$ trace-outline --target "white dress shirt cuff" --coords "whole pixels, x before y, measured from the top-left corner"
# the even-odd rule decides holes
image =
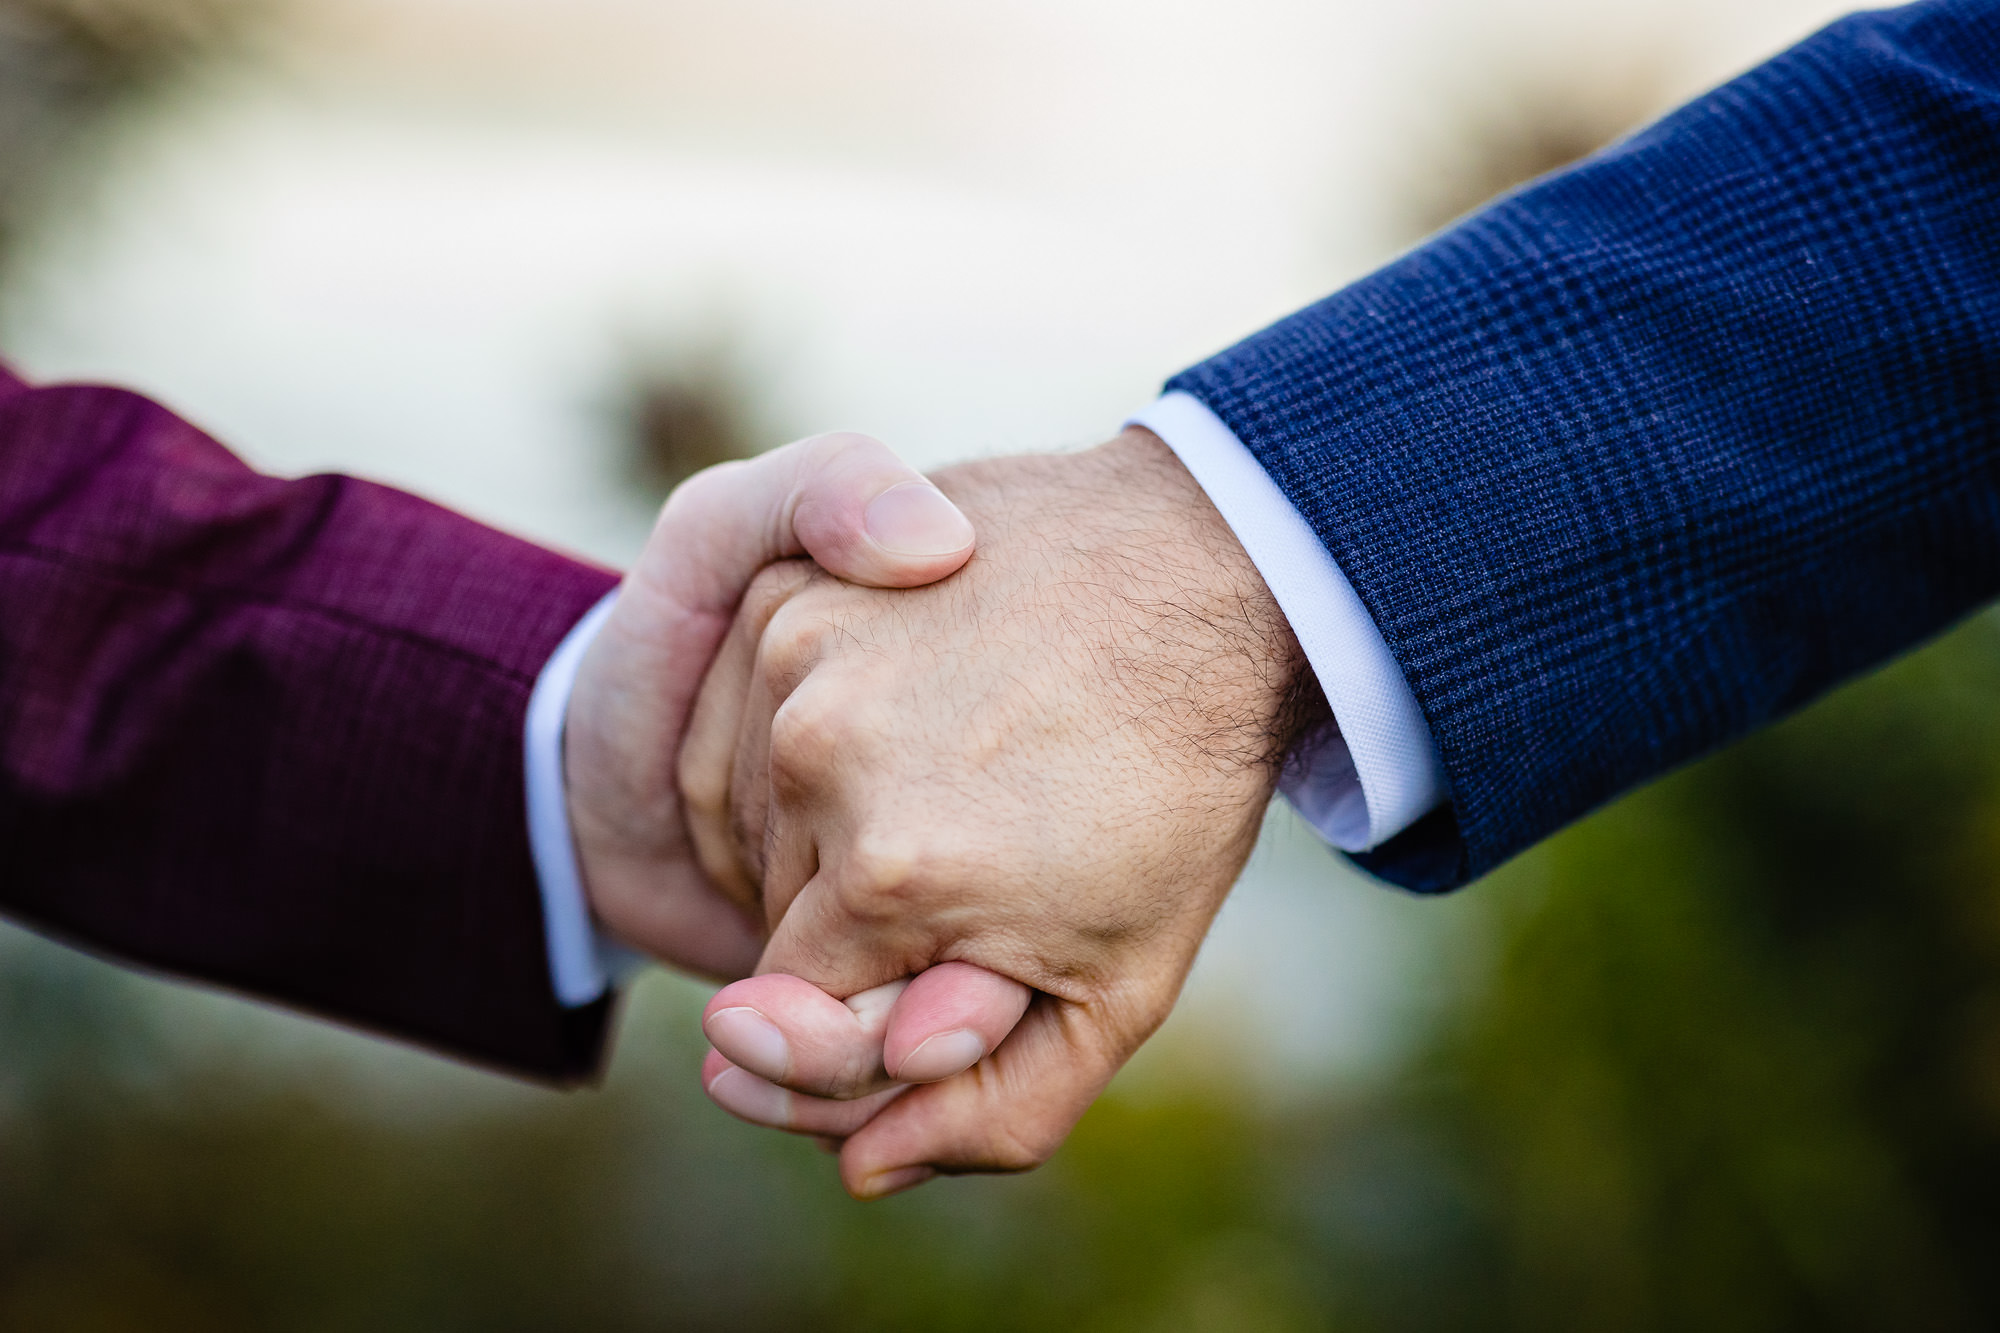
[[[1280,790],[1332,845],[1348,852],[1370,850],[1408,827],[1444,800],[1447,785],[1431,734],[1409,686],[1378,628],[1328,550],[1258,461],[1206,404],[1185,392],[1169,392],[1131,420],[1166,441],[1208,496],[1245,549],[1287,618],[1332,708],[1336,726],[1307,741],[1281,780]]]
[[[567,1007],[589,1004],[644,962],[639,954],[600,936],[589,913],[568,816],[563,758],[563,735],[568,704],[583,657],[615,605],[615,589],[591,609],[569,632],[542,669],[530,698],[525,728],[526,787],[529,840],[540,886],[551,979],[556,998]]]

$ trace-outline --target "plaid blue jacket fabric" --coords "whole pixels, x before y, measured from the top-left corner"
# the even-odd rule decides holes
[[[1319,534],[1375,618],[1425,712],[1454,790],[1451,804],[1360,860],[1378,875],[1417,890],[1447,889],[1474,877],[1617,794],[1771,720],[1946,626],[2000,593],[2000,2],[1934,0],[1847,19],[1594,158],[1506,197],[1371,276],[1175,378],[1234,429]]]

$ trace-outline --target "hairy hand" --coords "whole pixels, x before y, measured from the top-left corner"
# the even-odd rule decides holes
[[[751,578],[771,561],[807,553],[850,580],[906,588],[956,571],[972,551],[973,531],[963,516],[924,479],[871,437],[837,434],[813,437],[750,460],[713,467],[682,484],[667,501],[640,558],[621,586],[618,603],[581,664],[569,704],[564,743],[567,800],[579,863],[593,913],[618,936],[660,960],[712,975],[742,976],[755,961],[763,942],[762,924],[718,891],[701,872],[689,847],[675,783],[674,760],[697,689]]]
[[[1087,454],[1005,459],[958,467],[935,478],[980,528],[981,550],[956,576],[930,587],[889,593],[853,587],[797,562],[759,576],[703,689],[680,761],[691,834],[709,874],[760,905],[773,932],[758,971],[791,974],[838,998],[858,995],[949,960],[976,964],[1039,992],[1021,1025],[973,1068],[890,1101],[842,1147],[843,1178],[857,1195],[883,1194],[942,1171],[1027,1169],[1048,1157],[1115,1071],[1167,1015],[1208,926],[1254,842],[1289,734],[1304,657],[1253,565],[1196,484],[1156,437],[1136,429]],[[791,1083],[805,1092],[848,1096],[873,1089],[832,1077]]]

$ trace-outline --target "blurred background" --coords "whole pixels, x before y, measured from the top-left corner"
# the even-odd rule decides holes
[[[698,1092],[700,986],[656,972],[635,986],[605,1089],[553,1095],[231,998],[135,976],[15,931],[0,937],[0,1328],[81,1330],[1000,1329],[1982,1329],[2000,1315],[2000,627],[1986,616],[1775,731],[1631,797],[1461,895],[1422,902],[1367,883],[1278,810],[1174,1017],[1046,1169],[1026,1178],[946,1181],[876,1206],[851,1204],[813,1146],[737,1125]],[[869,429],[926,466],[980,453],[1083,446],[1105,437],[1172,372],[1361,273],[1498,191],[1573,159],[1805,34],[1838,12],[1820,0],[1231,0],[1025,0],[985,7],[873,0],[0,0],[0,353],[30,376],[107,378],[158,395],[269,470],[350,470],[411,487],[514,530],[616,563],[635,552],[657,500],[688,470],[822,428]]]

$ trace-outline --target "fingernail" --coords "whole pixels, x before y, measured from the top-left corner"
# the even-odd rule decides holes
[[[717,1104],[738,1117],[769,1127],[786,1128],[790,1123],[790,1094],[785,1090],[763,1080],[744,1070],[732,1067],[719,1074],[707,1087],[708,1094]]]
[[[869,1177],[862,1185],[859,1196],[865,1199],[878,1199],[914,1187],[934,1177],[936,1173],[932,1168],[925,1166],[914,1166],[885,1172]]]
[[[983,1040],[973,1030],[959,1029],[930,1037],[918,1045],[891,1075],[899,1081],[917,1083],[938,1081],[959,1073],[977,1063],[986,1052]]]
[[[747,1007],[730,1007],[711,1015],[704,1024],[704,1032],[711,1044],[733,1063],[771,1082],[782,1082],[789,1073],[789,1046],[781,1030],[757,1010]]]
[[[890,553],[915,556],[938,556],[956,553],[971,544],[974,534],[970,522],[942,492],[926,481],[909,481],[892,487],[875,497],[864,510],[864,525],[871,539]]]

